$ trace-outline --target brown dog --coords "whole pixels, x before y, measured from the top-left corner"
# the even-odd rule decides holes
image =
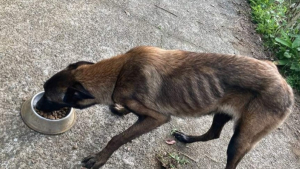
[[[156,128],[169,121],[171,115],[178,116],[190,116],[197,117],[209,114],[214,114],[213,123],[208,132],[200,136],[188,136],[180,132],[175,132],[174,136],[180,141],[187,143],[199,141],[205,141],[218,138],[224,125],[232,118],[235,122],[235,130],[228,147],[226,169],[234,169],[242,158],[260,139],[280,125],[292,110],[294,100],[293,91],[279,73],[275,65],[267,61],[260,61],[252,58],[239,56],[218,54],[198,53],[176,50],[165,50],[154,47],[137,47],[124,54],[101,61],[95,64],[88,62],[80,62],[70,65],[65,69],[51,77],[44,85],[45,93],[41,100],[37,103],[37,108],[46,111],[52,111],[64,107],[85,108],[95,104],[107,104],[114,113],[125,114],[131,112],[138,116],[138,121],[122,133],[112,138],[102,151],[84,158],[82,162],[84,167],[91,168],[100,168],[119,147],[135,138]]]

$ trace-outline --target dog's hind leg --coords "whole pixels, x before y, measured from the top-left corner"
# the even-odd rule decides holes
[[[285,115],[281,115],[265,111],[267,112],[259,113],[253,112],[245,112],[241,118],[237,122],[235,126],[235,130],[233,135],[230,141],[227,151],[227,162],[226,169],[235,169],[238,164],[243,157],[248,152],[265,136],[277,127],[285,118],[288,113]]]
[[[126,115],[130,113],[131,112],[124,107],[118,104],[114,104],[109,106],[110,111],[116,115],[121,116]]]
[[[181,142],[186,143],[191,143],[199,141],[206,141],[219,138],[219,137],[224,126],[232,117],[226,114],[222,113],[218,113],[214,115],[213,122],[209,130],[204,134],[200,136],[195,136],[185,135],[184,133],[177,131],[176,131],[173,133],[172,134],[175,138]]]

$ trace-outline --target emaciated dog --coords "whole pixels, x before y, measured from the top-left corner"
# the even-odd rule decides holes
[[[84,167],[93,169],[102,167],[112,154],[122,145],[168,122],[171,116],[184,116],[197,117],[210,114],[214,115],[213,122],[210,129],[204,134],[200,136],[188,136],[181,132],[175,132],[174,136],[180,141],[187,143],[210,140],[218,138],[224,125],[230,120],[234,120],[235,124],[234,133],[230,141],[227,152],[227,160],[226,169],[234,169],[246,153],[250,151],[261,139],[281,124],[292,111],[294,100],[293,92],[291,88],[279,73],[275,65],[268,61],[261,61],[253,58],[240,56],[208,53],[199,53],[177,50],[166,50],[154,47],[143,46],[134,48],[126,53],[96,63],[84,62],[79,62],[72,64],[49,79],[44,85],[45,94],[37,104],[37,108],[44,111],[53,111],[65,107],[72,107],[82,109],[97,104],[103,104],[110,105],[110,109],[115,113],[124,115],[130,112],[138,116],[138,120],[124,132],[113,137],[102,151],[84,158],[82,162]]]

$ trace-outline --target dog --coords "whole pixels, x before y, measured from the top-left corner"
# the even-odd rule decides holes
[[[45,93],[35,106],[42,111],[53,111],[65,107],[71,107],[83,109],[99,103],[109,105],[110,110],[119,115],[134,114],[139,118],[134,124],[122,133],[113,137],[102,151],[91,155],[82,160],[83,167],[96,169],[104,165],[109,158],[119,147],[140,136],[170,121],[170,116],[197,117],[210,114],[214,115],[212,125],[206,133],[200,136],[187,135],[179,131],[173,133],[176,139],[185,143],[190,143],[215,139],[219,137],[223,127],[228,121],[233,120],[235,124],[234,133],[227,148],[227,160],[226,169],[234,169],[246,153],[250,151],[261,139],[281,124],[291,112],[294,104],[294,96],[291,88],[280,74],[274,64],[269,61],[261,61],[253,58],[235,55],[231,55],[207,53],[199,53],[177,50],[166,50],[155,47],[143,46],[134,48],[123,54],[95,63],[81,61],[70,65],[46,81],[44,85]]]

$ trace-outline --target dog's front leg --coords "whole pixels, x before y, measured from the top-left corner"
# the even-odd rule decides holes
[[[110,140],[105,148],[100,152],[93,155],[87,157],[83,159],[82,164],[83,162],[83,167],[95,169],[97,169],[104,165],[109,158],[113,153],[115,151],[121,146],[141,135],[146,133],[152,130],[169,121],[170,117],[159,113],[150,109],[149,109],[138,102],[132,100],[125,103],[126,107],[128,107],[132,112],[138,116],[138,119],[136,123],[120,134],[115,136]]]

